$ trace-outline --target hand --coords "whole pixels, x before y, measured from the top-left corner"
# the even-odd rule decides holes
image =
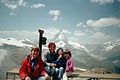
[[[55,67],[56,65],[57,64],[51,63],[50,66]]]
[[[57,58],[62,58],[62,55],[61,55]]]
[[[46,73],[44,77],[45,79],[46,80],[50,80],[50,78],[47,73]]]
[[[25,79],[26,80],[31,80],[30,77],[27,76]]]

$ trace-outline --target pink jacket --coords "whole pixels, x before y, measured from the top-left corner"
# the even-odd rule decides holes
[[[73,72],[74,68],[74,64],[72,58],[70,56],[70,60],[69,58],[66,63],[66,67],[65,72]]]

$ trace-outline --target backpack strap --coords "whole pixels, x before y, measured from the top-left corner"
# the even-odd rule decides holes
[[[28,55],[27,57],[27,61],[28,63],[30,59],[30,55]]]

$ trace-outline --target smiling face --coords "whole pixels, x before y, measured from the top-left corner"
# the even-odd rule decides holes
[[[52,44],[49,48],[50,53],[53,54],[55,50],[55,46],[53,45]]]
[[[63,53],[64,52],[60,49],[58,52],[58,55],[62,55]]]
[[[34,48],[31,52],[31,54],[32,58],[35,58],[39,56],[39,48]]]
[[[64,54],[64,55],[67,60],[71,57],[70,56],[69,54]]]
[[[71,57],[71,53],[69,49],[65,49],[64,54],[65,58],[68,59]]]

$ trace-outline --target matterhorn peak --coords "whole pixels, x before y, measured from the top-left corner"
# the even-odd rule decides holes
[[[53,40],[56,42],[56,41],[59,42],[57,41],[62,41],[67,42],[68,40],[64,32],[62,31],[64,30],[59,30],[59,31],[55,36]]]
[[[61,40],[65,39],[65,37],[63,33],[62,33],[57,37]]]

